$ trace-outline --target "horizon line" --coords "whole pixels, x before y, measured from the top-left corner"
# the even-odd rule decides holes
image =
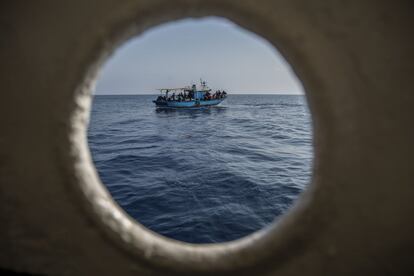
[[[306,95],[303,93],[226,93],[229,95]],[[114,94],[96,94],[94,93],[91,95],[96,96],[130,96],[137,95],[135,96],[146,95],[159,95],[159,93],[153,93],[135,94],[130,93]]]

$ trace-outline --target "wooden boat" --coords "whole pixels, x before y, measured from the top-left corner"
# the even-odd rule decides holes
[[[190,86],[182,88],[165,88],[159,89],[161,95],[157,99],[153,101],[157,107],[166,108],[198,108],[203,107],[214,106],[219,104],[227,98],[227,94],[224,90],[222,91],[218,90],[212,93],[210,88],[207,86],[205,81],[200,80],[200,89],[198,89],[194,83],[190,88]]]

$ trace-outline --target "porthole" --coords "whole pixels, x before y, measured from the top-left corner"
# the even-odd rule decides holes
[[[160,268],[166,268],[178,271],[231,271],[255,267],[271,256],[286,256],[284,252],[287,246],[296,245],[292,248],[300,249],[304,245],[302,239],[307,223],[301,227],[294,227],[302,217],[309,217],[307,209],[312,189],[308,189],[287,215],[282,216],[277,222],[237,240],[212,244],[194,244],[182,242],[159,235],[137,222],[116,203],[100,180],[97,172],[94,167],[88,147],[86,134],[87,130],[88,113],[91,107],[92,94],[97,77],[97,73],[110,52],[114,51],[117,45],[136,34],[136,30],[143,31],[134,24],[133,32],[130,28],[113,38],[108,45],[107,41],[101,50],[101,54],[89,68],[82,84],[76,92],[76,102],[77,106],[73,116],[74,128],[72,134],[72,155],[76,160],[76,176],[81,184],[79,189],[84,197],[87,210],[104,231],[106,236],[139,260]],[[270,246],[276,250],[265,250]],[[248,24],[243,27],[248,28]]]

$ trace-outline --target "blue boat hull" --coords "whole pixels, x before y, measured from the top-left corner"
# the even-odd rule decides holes
[[[203,100],[183,101],[153,101],[156,105],[157,107],[172,108],[197,108],[201,107],[214,106],[219,104],[224,100],[227,98],[220,98],[222,99]]]

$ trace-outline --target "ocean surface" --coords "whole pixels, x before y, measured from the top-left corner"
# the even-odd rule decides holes
[[[103,182],[119,205],[131,216],[151,230],[171,238],[192,243],[212,243],[229,241],[243,237],[272,223],[291,206],[310,181],[312,158],[312,133],[310,116],[304,96],[290,95],[231,95],[219,106],[205,109],[165,110],[156,109],[151,101],[157,97],[153,95],[125,96],[95,96],[92,111],[88,135],[89,144],[96,167]]]

